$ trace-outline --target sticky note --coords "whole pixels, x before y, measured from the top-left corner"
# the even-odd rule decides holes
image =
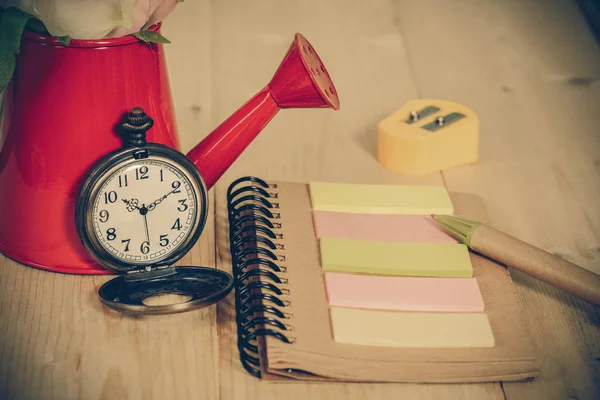
[[[424,313],[358,309],[338,307],[331,307],[330,312],[333,335],[335,342],[358,345],[419,348],[485,348],[494,347],[495,343],[494,336],[487,315],[483,313]]]
[[[476,278],[434,278],[383,276],[336,273],[324,273],[325,286],[328,303],[332,306],[371,309],[406,311],[439,312],[484,312],[484,302]]]
[[[325,237],[407,242],[429,242],[458,243],[458,241],[443,231],[430,215],[402,215],[366,214],[321,211],[313,211],[313,221],[317,238]]]
[[[473,272],[467,248],[464,244],[440,243],[421,243],[376,241],[336,238],[321,238],[319,242],[322,268],[325,272],[335,271],[339,272],[405,276],[438,277],[472,277]]]
[[[336,183],[324,182],[310,182],[309,189],[313,210],[358,213],[385,214],[422,214],[426,215],[437,214],[453,214],[453,205],[445,188],[441,186],[382,185],[369,184]]]

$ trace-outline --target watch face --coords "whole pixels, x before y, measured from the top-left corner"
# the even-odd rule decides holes
[[[167,156],[150,152],[147,158],[136,159],[131,155],[115,162],[111,162],[102,172],[98,171],[95,181],[87,188],[88,196],[85,209],[86,229],[89,240],[98,256],[115,269],[128,269],[157,264],[182,257],[196,240],[206,217],[206,193],[204,185],[197,172],[184,163]]]

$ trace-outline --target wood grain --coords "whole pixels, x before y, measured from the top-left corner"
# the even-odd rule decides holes
[[[492,225],[592,271],[600,274],[600,206],[600,138],[598,134],[600,94],[600,51],[575,5],[568,1],[524,2],[466,1],[462,2],[428,1],[397,3],[396,11],[411,62],[414,80],[422,97],[450,98],[473,107],[481,119],[481,159],[476,166],[456,168],[443,173],[449,190],[476,193],[485,199]],[[507,398],[581,399],[598,398],[600,391],[600,309],[511,269],[542,364],[542,377],[528,384],[504,384]],[[427,19],[417,21],[411,16],[428,13],[433,6],[437,11]],[[436,53],[429,51],[431,41],[436,43]],[[446,32],[443,36],[434,35],[440,31]]]
[[[163,32],[171,41],[166,50],[182,150],[187,151],[269,81],[296,32],[302,32],[315,46],[333,77],[341,99],[341,110],[282,110],[225,175],[211,194],[211,217],[200,242],[179,264],[214,266],[230,271],[225,228],[226,200],[216,195],[238,176],[251,174],[270,179],[297,181],[324,180],[378,183],[412,183],[445,185],[452,191],[481,194],[494,226],[596,272],[600,272],[600,113],[600,51],[576,6],[568,0],[539,1],[445,0],[348,2],[343,0],[261,1],[224,0],[182,3],[164,24]],[[102,308],[95,292],[108,277],[81,277],[39,271],[0,257],[0,398],[5,399],[245,399],[364,398],[583,399],[600,398],[600,310],[511,270],[542,364],[542,377],[528,383],[460,385],[290,383],[265,383],[251,377],[238,360],[232,295],[217,306],[178,315],[132,319]],[[481,160],[474,164],[419,178],[397,175],[381,167],[375,158],[377,142],[376,123],[416,97],[435,97],[459,102],[473,108],[481,120]]]
[[[23,266],[3,258],[0,264],[0,321],[0,399],[69,399],[92,398],[96,399],[165,398],[175,397],[184,399],[215,398],[217,389],[216,371],[217,365],[216,352],[215,306],[193,312],[156,318],[130,318],[103,308],[97,296],[98,287],[111,277],[86,277],[55,274]],[[207,234],[196,247],[179,264],[212,264],[214,240]],[[199,376],[203,376],[202,385],[189,384],[197,381]]]

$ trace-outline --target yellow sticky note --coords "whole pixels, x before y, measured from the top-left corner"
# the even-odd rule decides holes
[[[354,239],[334,238],[321,238],[319,243],[320,247],[322,268],[326,271],[332,271],[384,275],[434,277],[472,277],[473,271],[466,245],[457,243],[399,242],[374,241]]]
[[[486,313],[423,313],[357,309],[352,308],[332,307],[330,312],[334,341],[342,343],[359,345],[419,348],[485,348],[494,347],[496,342]]]
[[[310,182],[309,189],[313,210],[355,213],[388,214],[453,214],[454,209],[446,189],[441,186],[382,185],[320,182]]]

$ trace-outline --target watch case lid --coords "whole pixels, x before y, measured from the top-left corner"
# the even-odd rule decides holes
[[[233,277],[229,273],[213,268],[193,266],[171,266],[127,273],[105,282],[98,291],[99,297],[104,304],[114,309],[125,313],[149,315],[178,313],[189,311],[214,304],[228,295],[233,287]],[[167,294],[175,294],[187,296],[188,300],[182,303],[159,305],[148,305],[144,301],[152,297]]]

